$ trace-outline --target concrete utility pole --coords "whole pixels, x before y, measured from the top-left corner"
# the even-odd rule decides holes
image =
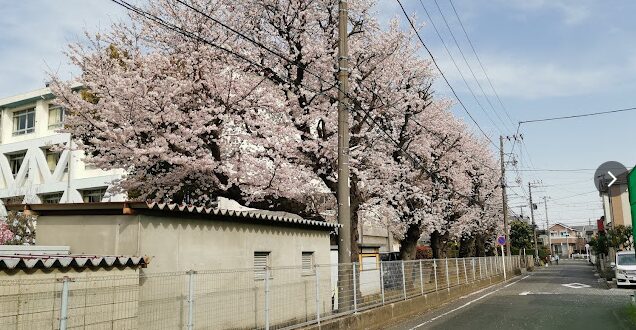
[[[338,55],[338,81],[339,85],[338,98],[338,184],[337,188],[338,214],[338,221],[341,226],[338,233],[338,264],[347,264],[352,262],[352,227],[350,215],[349,150],[349,126],[348,119],[349,115],[348,106],[348,79],[349,75],[348,62],[348,8],[346,0],[339,0],[339,15],[338,28],[339,32]],[[338,270],[340,280],[338,284],[338,310],[350,310],[352,305],[351,300],[352,293],[355,301],[355,263],[352,267],[342,265],[343,269]],[[353,275],[353,285],[344,278],[351,278]]]
[[[500,136],[500,152],[501,174],[502,200],[503,213],[504,229],[504,233],[506,237],[506,249],[507,255],[510,255],[510,236],[508,222],[508,211],[506,189],[505,162],[504,157],[503,136]]]
[[[548,216],[547,201],[547,197],[545,196],[543,197],[544,201],[545,212],[546,222],[546,233],[548,237],[550,254],[552,255],[551,237],[550,233]]]
[[[339,69],[338,78],[339,82],[338,103],[338,189],[337,193],[338,207],[338,221],[341,226],[339,229],[338,263],[351,263],[351,230],[350,207],[349,163],[349,143],[348,102],[347,98],[348,90],[348,78],[349,74],[348,69],[348,12],[346,0],[339,0],[339,27],[338,65]]]
[[[532,195],[531,190],[532,186],[530,182],[528,182],[529,195],[530,205],[531,218],[532,222],[534,237],[535,258],[538,259],[538,249],[537,234],[534,216],[533,211],[534,209],[532,199]]]

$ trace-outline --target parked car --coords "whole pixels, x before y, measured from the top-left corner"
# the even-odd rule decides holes
[[[616,253],[616,257],[615,262],[611,262],[611,267],[614,269],[618,287],[625,286],[636,286],[636,251],[621,251]]]

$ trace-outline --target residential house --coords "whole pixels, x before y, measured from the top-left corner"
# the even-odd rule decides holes
[[[549,227],[549,240],[552,253],[564,257],[568,257],[572,254],[578,252],[585,252],[585,235],[580,231],[570,226],[561,223],[557,223]]]
[[[631,226],[632,224],[631,208],[629,198],[627,177],[628,173],[626,172],[617,176],[616,181],[612,186],[603,188],[600,193],[603,202],[603,206],[606,222],[610,228],[617,225]]]
[[[83,161],[85,156],[82,151],[69,148],[71,137],[69,133],[60,133],[67,110],[56,104],[51,89],[47,87],[30,92],[0,99],[0,215],[7,214],[3,203],[57,203],[61,202],[72,203],[110,201],[123,201],[125,196],[120,194],[108,194],[107,190],[113,181],[120,178],[123,171],[119,170],[104,171],[100,169],[88,166]]]

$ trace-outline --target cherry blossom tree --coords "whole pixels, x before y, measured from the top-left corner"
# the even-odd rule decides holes
[[[4,220],[0,220],[0,245],[21,245],[25,244],[30,245],[35,244],[35,236],[36,218],[33,216],[24,214],[23,212],[18,212],[10,211]]]
[[[81,93],[73,92],[69,84],[56,80],[54,91],[70,112],[64,131],[72,133],[89,156],[87,162],[102,168],[125,168],[129,174],[117,185],[132,198],[153,198],[204,203],[212,196],[223,196],[258,207],[295,212],[307,217],[319,218],[319,212],[311,208],[306,197],[325,191],[336,195],[337,177],[337,96],[336,73],[338,0],[310,1],[188,1],[164,0],[149,3],[143,8],[162,20],[197,35],[194,39],[164,28],[136,14],[131,15],[131,23],[114,24],[110,32],[91,37],[87,43],[72,45],[68,56],[82,70],[78,81],[87,88]],[[371,14],[372,1],[358,0],[349,2],[351,90],[349,94],[351,120],[351,204],[353,227],[357,228],[358,210],[366,195],[363,190],[384,184],[364,171],[379,163],[386,153],[372,154],[368,152],[391,127],[397,132],[397,122],[391,120],[413,106],[423,110],[428,102],[420,93],[429,88],[433,76],[429,62],[419,57],[411,35],[400,30],[397,21],[384,30]],[[215,23],[210,16],[246,35],[249,40]],[[412,165],[402,160],[397,166],[408,167]],[[352,242],[358,241],[354,230]],[[352,258],[357,259],[355,246]]]
[[[12,232],[7,224],[3,221],[1,222],[0,223],[0,245],[4,245],[13,240],[14,236],[13,232]]]
[[[297,213],[308,218],[323,218],[310,197],[326,193],[335,198],[337,191],[337,34],[338,0],[261,0],[257,1],[203,0],[159,0],[143,5],[144,13],[131,13],[130,22],[115,23],[108,32],[86,37],[88,41],[70,46],[68,56],[81,72],[77,80],[85,88],[74,92],[70,83],[54,79],[53,91],[70,111],[63,131],[70,132],[87,155],[86,162],[101,168],[124,168],[128,174],[116,185],[132,199],[156,199],[203,204],[220,195],[256,207]],[[472,161],[488,154],[464,125],[448,111],[451,103],[434,95],[430,87],[435,77],[430,62],[422,58],[412,34],[402,31],[397,20],[383,29],[373,15],[373,1],[349,0],[350,93],[351,173],[352,260],[357,260],[357,224],[361,214],[374,214],[375,219],[387,223],[401,240],[403,258],[414,258],[416,244],[422,233],[430,233],[438,257],[442,241],[481,231],[485,227],[473,224],[476,219],[496,211],[496,202],[486,198],[492,186],[478,184],[472,179],[493,173]]]

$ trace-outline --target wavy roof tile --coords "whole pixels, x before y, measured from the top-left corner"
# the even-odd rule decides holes
[[[132,256],[105,256],[83,255],[0,255],[0,269],[32,269],[37,268],[41,269],[64,268],[110,267],[112,266],[119,267],[129,267],[138,266],[145,267],[148,262],[147,258]]]

